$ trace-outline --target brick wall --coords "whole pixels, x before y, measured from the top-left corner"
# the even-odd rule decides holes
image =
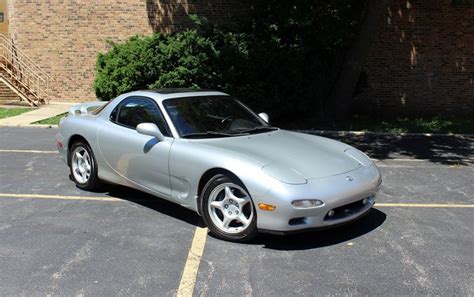
[[[453,0],[389,0],[389,4],[384,11],[384,20],[378,29],[374,44],[370,48],[364,76],[360,83],[364,90],[355,100],[356,110],[379,114],[434,114],[439,113],[474,114],[474,0],[454,0],[458,5],[452,5]],[[187,15],[194,13],[208,17],[211,22],[234,25],[247,14],[237,0],[120,0],[53,0],[49,1],[31,0],[9,0],[10,32],[18,47],[29,55],[54,78],[50,92],[54,101],[82,101],[95,100],[92,84],[97,53],[107,50],[105,40],[123,41],[135,34],[150,34],[154,31],[169,31],[182,29],[190,25]]]
[[[380,26],[374,43],[370,48],[362,86],[366,90],[356,98],[355,105],[356,109],[386,115],[435,114],[440,113],[474,115],[474,1],[470,0],[429,0],[390,0],[385,12],[384,21]]]
[[[191,25],[187,14],[196,14],[204,16],[214,23],[230,25],[236,24],[240,18],[245,17],[245,11],[237,0],[175,0],[120,0],[66,0],[62,1],[56,0],[46,1],[36,0],[9,0],[10,34],[18,47],[28,55],[54,79],[51,84],[49,92],[52,96],[51,101],[86,101],[95,100],[92,84],[94,79],[95,63],[97,54],[107,50],[106,40],[123,41],[136,34],[144,35],[150,34],[154,31],[167,31],[178,30]]]

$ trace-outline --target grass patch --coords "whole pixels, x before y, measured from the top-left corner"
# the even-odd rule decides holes
[[[65,116],[68,113],[62,113],[64,114],[60,114],[53,117],[38,121],[33,123],[34,124],[51,125],[58,125],[61,118]]]
[[[346,130],[380,132],[399,133],[461,133],[470,134],[474,133],[474,119],[466,118],[449,118],[436,116],[436,117],[403,118],[399,118],[387,120],[380,120],[363,117],[354,117],[350,120],[345,122],[336,123],[330,127],[326,127],[327,129]]]
[[[34,108],[0,108],[0,119],[6,118],[22,114],[23,113],[28,112],[34,110]]]

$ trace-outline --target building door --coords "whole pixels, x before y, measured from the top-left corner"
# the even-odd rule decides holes
[[[0,0],[0,34],[8,35],[9,32],[8,27],[8,21],[9,23],[8,16],[8,0]]]

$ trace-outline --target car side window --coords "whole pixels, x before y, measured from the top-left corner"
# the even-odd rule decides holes
[[[123,126],[130,128],[135,129],[138,124],[143,123],[155,123],[158,127],[164,136],[171,136],[170,131],[161,112],[155,102],[150,99],[138,97],[133,97],[126,99],[117,106],[111,114],[110,117],[111,121]]]

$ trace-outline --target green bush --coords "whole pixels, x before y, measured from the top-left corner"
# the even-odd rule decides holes
[[[97,97],[102,100],[109,100],[124,92],[143,89],[172,87],[205,88],[221,90],[237,97],[258,112],[267,111],[272,118],[272,122],[278,124],[291,122],[322,111],[324,107],[324,100],[331,89],[337,73],[337,65],[338,49],[343,48],[349,36],[350,18],[342,19],[340,14],[332,15],[336,10],[329,3],[325,10],[331,12],[330,16],[311,13],[306,13],[305,1],[301,1],[299,9],[292,5],[288,8],[278,1],[263,1],[266,5],[255,6],[246,28],[236,32],[212,26],[203,18],[193,17],[197,28],[166,35],[158,33],[151,36],[136,36],[121,44],[111,43],[111,50],[98,56],[96,68],[96,78],[94,86]],[[289,9],[290,19],[281,18],[280,14]],[[273,14],[267,14],[269,5],[275,9]],[[337,0],[346,4],[347,0]],[[316,23],[319,16],[323,19]],[[263,19],[259,13],[267,16]],[[329,28],[332,19],[333,28]],[[335,30],[331,35],[330,30]]]
[[[257,110],[269,112],[273,118],[290,115],[307,110],[313,88],[310,87],[314,78],[306,75],[302,69],[308,67],[302,53],[297,49],[285,48],[276,40],[252,40],[248,34],[217,31],[201,33],[194,29],[178,33],[169,35],[156,34],[145,37],[134,37],[124,44],[113,44],[109,52],[99,55],[97,63],[97,73],[94,85],[97,97],[103,100],[108,100],[124,92],[134,90],[173,87],[208,88],[225,91],[239,98]]]
[[[97,74],[94,86],[97,97],[103,100],[108,100],[124,92],[140,89],[171,87],[199,87],[215,80],[217,75],[211,71],[209,62],[216,59],[216,53],[211,42],[205,38],[198,35],[196,31],[186,31],[181,33],[167,36],[157,34],[147,37],[134,36],[124,44],[117,44],[111,43],[112,48],[109,52],[99,55],[97,62]]]

